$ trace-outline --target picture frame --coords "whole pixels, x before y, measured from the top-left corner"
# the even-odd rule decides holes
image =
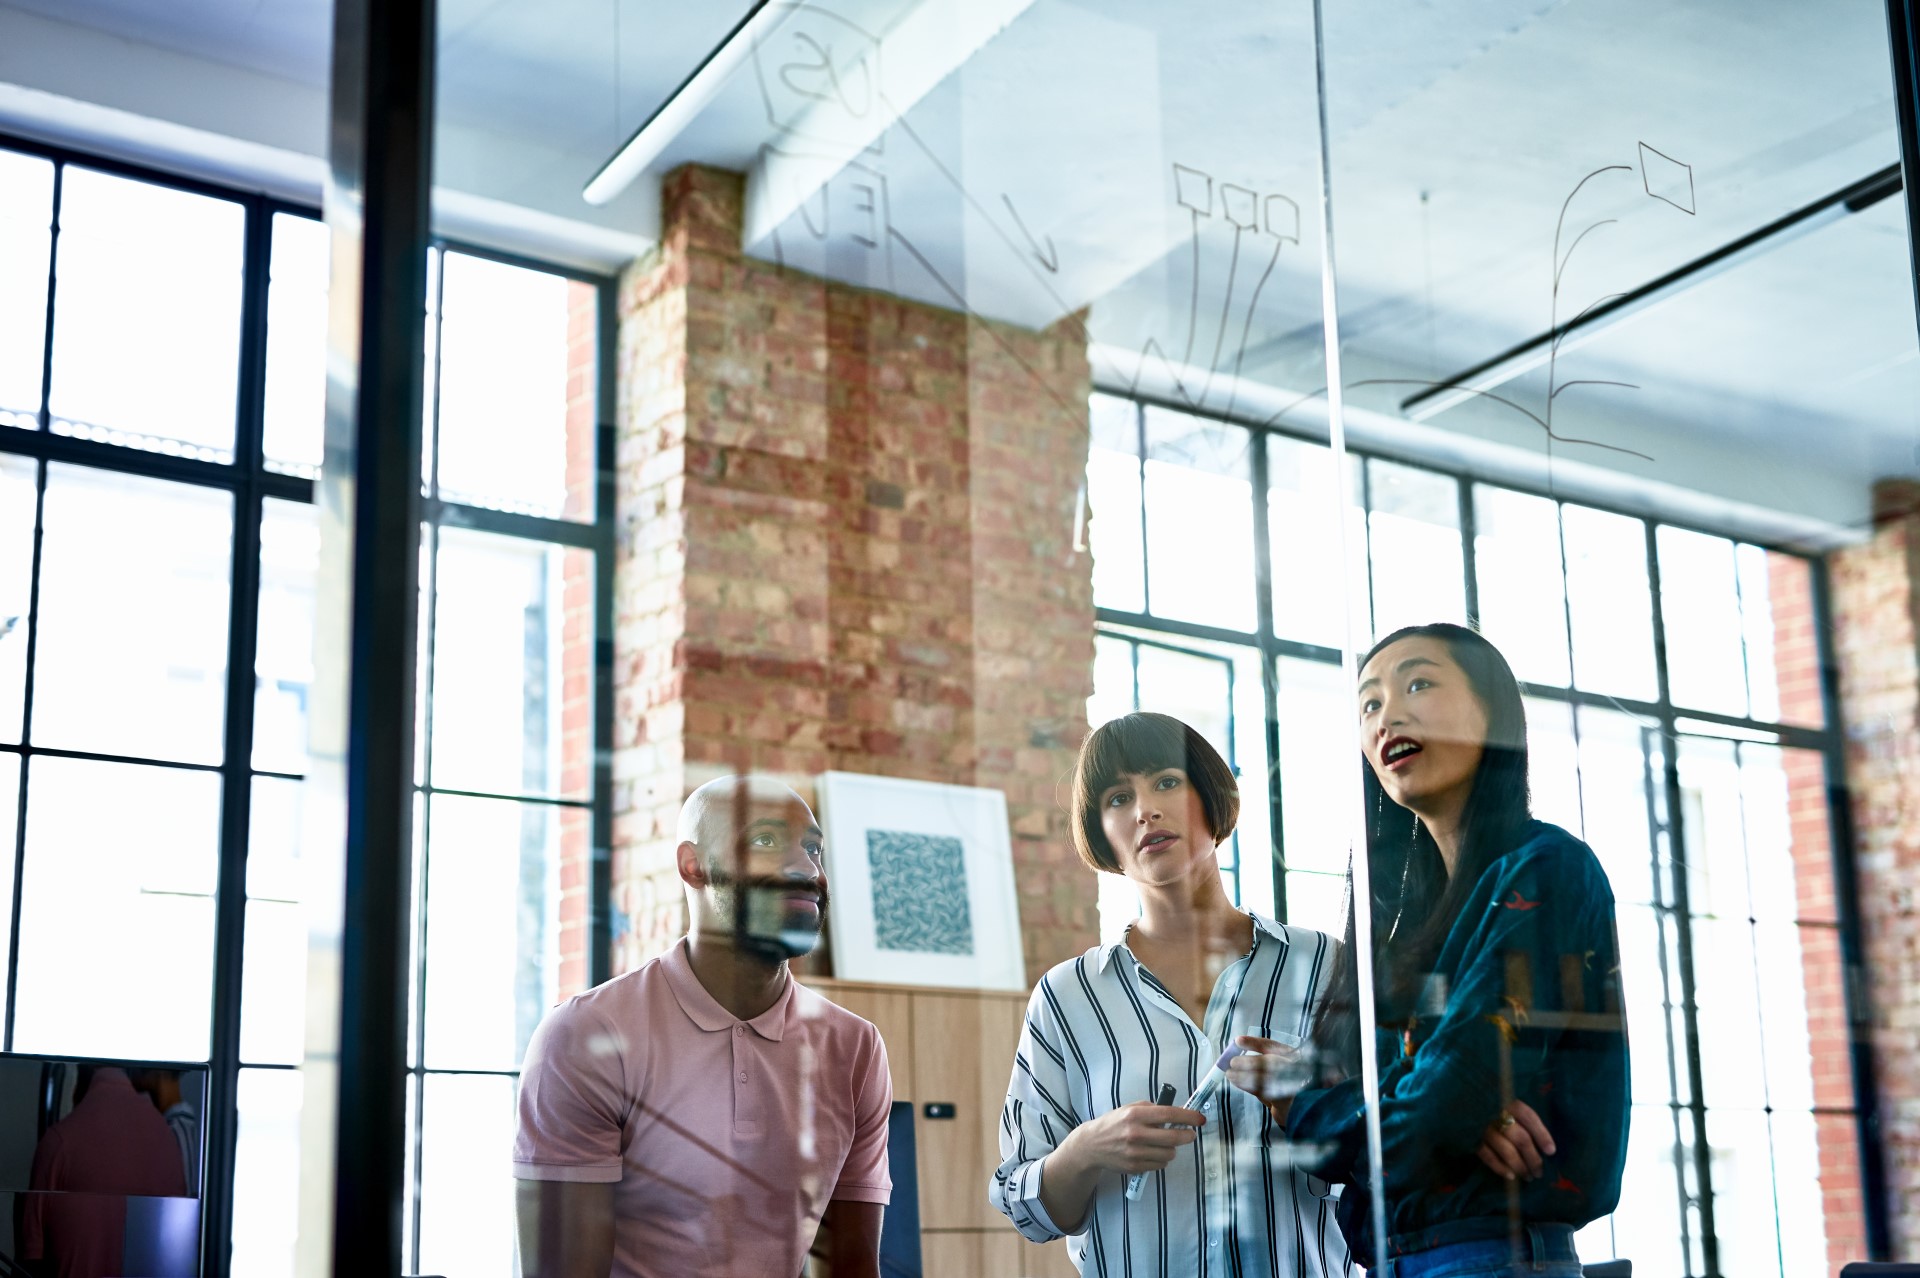
[[[832,903],[830,933],[835,978],[842,980],[939,987],[1026,991],[1027,984],[1006,802],[1000,790],[842,772],[822,773],[817,784]]]

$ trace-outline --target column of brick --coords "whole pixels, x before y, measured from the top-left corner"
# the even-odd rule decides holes
[[[1787,750],[1784,759],[1813,1086],[1820,1184],[1829,1273],[1836,1274],[1845,1263],[1867,1257],[1857,1134],[1851,1111],[1854,1104],[1843,968],[1835,926],[1838,920],[1825,768],[1821,756],[1811,751]],[[1770,555],[1768,561],[1775,664],[1781,720],[1788,723],[1817,725],[1824,721],[1819,650],[1809,561],[1788,555]]]
[[[631,925],[615,966],[625,968],[660,950],[685,924],[672,857],[672,815],[687,790],[716,774],[749,769],[781,776],[808,797],[818,772],[836,768],[1007,790],[1032,969],[1081,949],[1095,936],[1091,877],[1062,873],[1066,848],[1055,784],[1084,732],[1093,629],[1089,557],[1072,549],[1072,517],[1086,452],[1087,359],[1077,329],[1035,334],[801,274],[740,254],[741,182],[737,175],[687,167],[665,180],[662,246],[630,271],[623,287],[622,514],[616,894]]]
[[[618,395],[615,459],[617,485],[614,662],[612,841],[613,971],[626,971],[664,947],[672,933],[679,897],[670,887],[673,824],[684,791],[683,702],[687,557],[684,471],[687,422],[687,279],[685,231],[670,225],[659,248],[627,269],[620,285]]]
[[[1920,629],[1915,623],[1920,601],[1920,486],[1904,480],[1875,485],[1875,529],[1869,541],[1830,555],[1835,641],[1847,735],[1847,776],[1855,829],[1855,853],[1873,1021],[1873,1038],[1896,1260],[1920,1257],[1920,912],[1915,909],[1920,887]]]
[[[1014,842],[1024,946],[1030,983],[1055,961],[1083,949],[1098,929],[1096,894],[1088,871],[1071,849],[1067,797],[1077,747],[1087,732],[1086,701],[1092,690],[1092,583],[1085,552],[1076,542],[1089,440],[1090,373],[1080,315],[1037,335],[979,322],[970,326],[968,347],[973,584],[975,711],[979,747],[976,783],[1006,791]]]

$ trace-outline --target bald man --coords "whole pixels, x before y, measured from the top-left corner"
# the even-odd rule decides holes
[[[796,984],[787,963],[817,946],[828,898],[820,828],[804,801],[785,785],[763,778],[728,777],[697,788],[682,806],[676,864],[689,902],[690,932],[667,953],[554,1009],[535,1033],[523,1068],[514,1156],[523,1274],[534,1278],[796,1278],[817,1235],[836,1278],[878,1278],[881,1219],[890,1195],[886,1129],[892,1100],[885,1049],[873,1025]]]

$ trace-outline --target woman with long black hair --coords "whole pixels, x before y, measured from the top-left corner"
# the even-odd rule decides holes
[[[1292,1140],[1326,1150],[1321,1175],[1343,1184],[1339,1220],[1357,1261],[1370,1264],[1376,1254],[1360,1056],[1359,999],[1374,997],[1379,1026],[1381,1183],[1393,1278],[1525,1274],[1532,1278],[1579,1278],[1573,1231],[1611,1212],[1618,1199],[1628,1126],[1627,1046],[1621,1012],[1613,896],[1600,864],[1583,841],[1530,815],[1524,709],[1518,683],[1498,650],[1476,632],[1438,623],[1395,631],[1375,645],[1363,661],[1359,686],[1376,988],[1358,989],[1352,893],[1343,951],[1311,1040],[1323,1085],[1268,1101]],[[1236,1061],[1242,1084],[1257,1090],[1273,1059]]]

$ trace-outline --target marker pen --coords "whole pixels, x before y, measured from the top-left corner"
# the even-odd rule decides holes
[[[1227,1047],[1182,1107],[1197,1110],[1202,1108],[1226,1081],[1226,1070],[1230,1062],[1240,1056],[1257,1054],[1251,1049],[1236,1044]],[[1126,1196],[1129,1200],[1138,1200],[1144,1188],[1145,1173],[1134,1173],[1128,1180]],[[1173,1092],[1172,1086],[1163,1086],[1158,1104],[1170,1105]]]

